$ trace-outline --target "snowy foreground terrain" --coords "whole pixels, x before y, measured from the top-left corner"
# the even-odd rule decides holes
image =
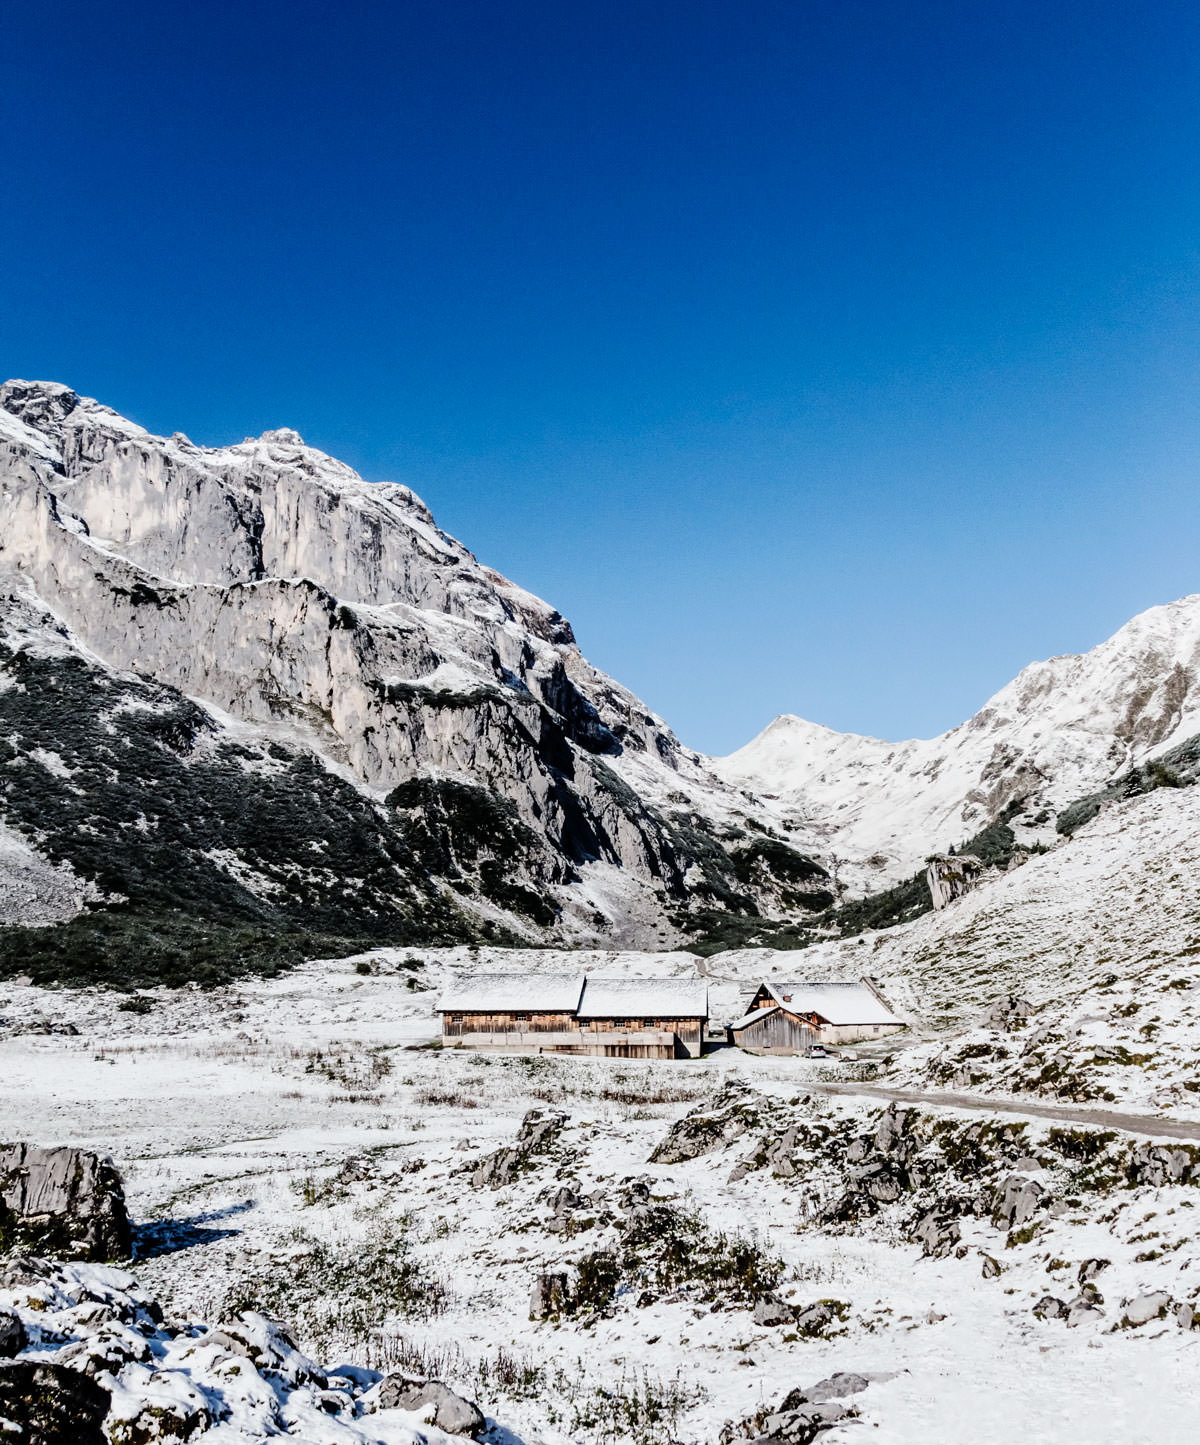
[[[137,1235],[133,1274],[173,1321],[225,1322],[252,1308],[289,1322],[298,1348],[329,1370],[321,1406],[315,1385],[297,1389],[282,1427],[249,1384],[177,1338],[159,1362],[126,1365],[121,1379],[138,1398],[220,1400],[225,1414],[202,1438],[242,1442],[280,1433],[314,1442],[448,1439],[405,1412],[363,1413],[374,1369],[437,1377],[480,1404],[496,1443],[750,1439],[789,1393],[846,1373],[824,1405],[822,1439],[891,1442],[1168,1442],[1192,1439],[1200,1392],[1200,1338],[1187,1307],[1200,1296],[1200,1176],[1195,1143],[1082,1127],[1064,1102],[1064,1120],[926,1106],[888,1114],[878,1097],[821,1092],[833,1080],[895,1082],[879,1062],[764,1059],[721,1048],[700,1061],[652,1062],[488,1056],[435,1049],[434,991],[454,966],[561,968],[561,953],[453,950],[383,952],[216,990],[156,991],[146,1013],[118,1009],[111,993],[42,991],[18,982],[0,987],[0,1134],[110,1151],[124,1173]],[[571,955],[572,965],[638,973],[691,969],[684,955]],[[515,1140],[530,1110],[552,1125],[512,1170],[480,1164]],[[710,959],[715,1015],[737,1006],[740,959]],[[553,1273],[566,1277],[558,1318],[530,1319],[534,1283]],[[72,1266],[78,1276],[129,1292],[133,1282],[95,1267]],[[72,1303],[61,1291],[43,1309]]]

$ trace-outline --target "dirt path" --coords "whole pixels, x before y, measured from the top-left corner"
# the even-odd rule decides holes
[[[1062,1123],[1088,1125],[1158,1138],[1174,1138],[1200,1141],[1200,1123],[1097,1109],[1036,1103],[996,1097],[990,1098],[958,1093],[907,1090],[860,1083],[806,1082],[805,1087],[813,1091],[852,1096],[866,1096],[903,1103],[1041,1118]]]

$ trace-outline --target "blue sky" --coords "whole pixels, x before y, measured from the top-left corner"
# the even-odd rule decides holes
[[[561,607],[590,658],[640,693],[694,747],[732,750],[783,710],[882,737],[930,734],[959,722],[1030,659],[1094,645],[1138,610],[1200,588],[1200,303],[1200,12],[1193,4],[739,0],[735,3],[430,3],[60,4],[50,13],[24,5],[5,12],[0,218],[0,371],[67,381],[153,428],[216,444],[286,424],[375,479],[406,480],[480,557]]]

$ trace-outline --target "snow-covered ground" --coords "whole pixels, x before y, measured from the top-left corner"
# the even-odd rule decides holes
[[[863,1422],[835,1429],[895,1445],[1084,1440],[1139,1445],[1190,1439],[1200,1398],[1200,1332],[1182,1329],[1172,1313],[1137,1328],[1121,1328],[1124,1302],[1161,1289],[1175,1307],[1200,1293],[1200,1222],[1194,1185],[1094,1185],[1066,1173],[1044,1145],[1049,1125],[1031,1124],[1018,1173],[1047,1191],[1033,1231],[1004,1233],[989,1217],[962,1217],[960,1251],[928,1259],[908,1236],[906,1196],[859,1223],[824,1223],[819,1211],[849,1175],[840,1140],[873,1128],[881,1109],[870,1100],[805,1098],[822,1063],[717,1052],[700,1061],[652,1062],[478,1056],[424,1047],[437,1033],[430,1007],[445,969],[497,958],[413,950],[327,964],[211,992],[157,993],[146,1014],[120,1010],[114,995],[0,987],[0,1135],[111,1151],[124,1172],[142,1254],[133,1269],[170,1314],[215,1322],[255,1303],[293,1321],[301,1348],[325,1362],[432,1372],[477,1398],[507,1445],[629,1439],[715,1443],[722,1426],[840,1370],[875,1377],[851,1400]],[[698,1284],[619,1294],[609,1309],[554,1321],[529,1319],[533,1281],[611,1246],[631,1182],[700,1223],[702,1242],[743,1239],[784,1264],[776,1293],[794,1308],[825,1298],[845,1304],[845,1319],[819,1337],[758,1323],[733,1291],[708,1297]],[[674,1165],[648,1161],[672,1123],[713,1097],[728,1078],[744,1079],[763,1099],[763,1138],[795,1124],[803,1137],[833,1140],[825,1155],[798,1153],[793,1175],[758,1166],[731,1181],[734,1164],[755,1150],[756,1131]],[[506,1185],[473,1188],[470,1175],[490,1152],[511,1143],[529,1109],[564,1111],[563,1131]],[[1097,1279],[1105,1303],[1077,1325],[1032,1315],[1039,1297],[1075,1295],[1079,1265],[1094,1257],[1112,1261]],[[597,955],[571,964],[610,974],[686,971],[687,957]],[[567,1186],[580,1201],[565,1228],[553,1224],[556,1193]],[[563,955],[532,950],[509,965],[562,967]],[[737,995],[734,967],[717,986]]]

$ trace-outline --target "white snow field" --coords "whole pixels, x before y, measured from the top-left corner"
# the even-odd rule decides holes
[[[927,1258],[911,1236],[912,1194],[854,1222],[831,1222],[822,1212],[844,1186],[853,1152],[819,1143],[875,1128],[883,1106],[869,1099],[823,1099],[805,1087],[845,1067],[720,1050],[699,1061],[649,1062],[494,1056],[425,1047],[437,1034],[432,1004],[446,975],[470,961],[482,968],[594,968],[609,975],[683,972],[686,957],[452,950],[380,953],[214,990],[156,991],[147,1014],[119,1010],[113,994],[40,990],[18,983],[0,988],[0,1134],[111,1151],[124,1173],[141,1255],[130,1267],[171,1316],[215,1323],[253,1305],[292,1323],[300,1349],[321,1362],[433,1374],[478,1401],[491,1423],[488,1439],[508,1445],[627,1440],[716,1443],[724,1427],[840,1371],[870,1378],[826,1437],[915,1445],[1090,1442],[1153,1445],[1192,1439],[1200,1396],[1200,1331],[1183,1328],[1175,1311],[1200,1295],[1200,1193],[1195,1185],[1088,1181],[1045,1152],[1050,1122],[1031,1123],[1012,1168],[1040,1203],[1031,1228],[1002,1230],[989,1217],[962,1216],[958,1248]],[[529,1319],[534,1280],[628,1241],[628,1189],[644,1180],[649,1198],[698,1221],[691,1257],[699,1261],[717,1238],[744,1242],[750,1259],[783,1261],[773,1294],[795,1311],[821,1299],[838,1303],[829,1328],[811,1338],[789,1325],[758,1324],[735,1279],[688,1278],[621,1286],[607,1307],[557,1319]],[[648,1162],[673,1123],[713,1098],[730,1078],[750,1084],[756,1111],[744,1129],[680,1163]],[[567,1115],[551,1147],[528,1156],[509,1182],[474,1188],[470,1177],[488,1153],[511,1143],[531,1108]],[[321,1442],[444,1438],[416,1421],[335,1417],[298,1413],[292,1438]],[[1047,1294],[1071,1302],[1084,1260],[1111,1261],[1095,1279],[1100,1294],[1067,1320],[1035,1317],[1031,1307]],[[266,1438],[224,1382],[232,1413],[204,1437],[229,1442]],[[760,1168],[761,1146],[792,1124],[791,1163]],[[1147,1324],[1123,1326],[1126,1303],[1161,1291],[1164,1305]],[[928,1109],[923,1129],[956,1129],[979,1118]],[[735,1005],[738,981],[715,982]]]

